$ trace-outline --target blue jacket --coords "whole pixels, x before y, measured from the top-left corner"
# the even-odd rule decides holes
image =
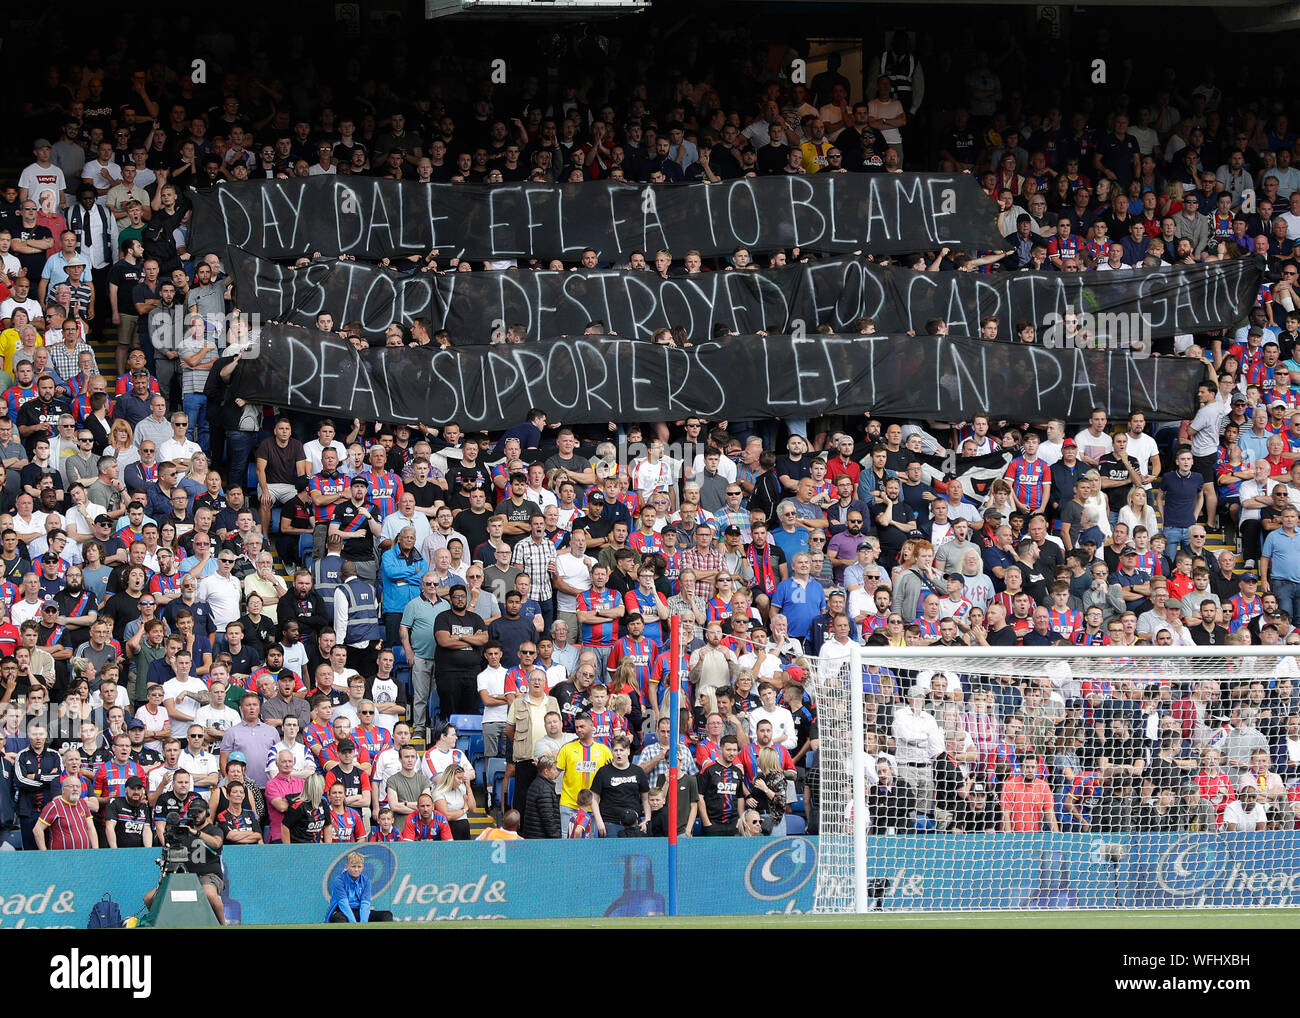
[[[396,544],[381,555],[380,568],[382,583],[383,613],[401,613],[410,602],[420,595],[421,579],[428,569],[428,564],[418,550],[412,548],[412,558],[408,559],[403,556],[400,548]]]
[[[325,921],[329,921],[335,910],[341,906],[349,922],[368,922],[371,910],[371,883],[368,874],[363,871],[359,878],[354,879],[345,868],[334,878],[331,888],[331,897],[326,914]]]

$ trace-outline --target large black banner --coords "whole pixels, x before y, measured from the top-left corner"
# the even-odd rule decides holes
[[[586,337],[531,344],[468,347],[444,350],[424,346],[358,351],[343,341],[294,327],[266,326],[234,378],[235,391],[250,401],[367,420],[443,422],[454,419],[473,429],[502,429],[523,421],[530,406],[545,409],[551,421],[580,422],[671,420],[694,414],[714,419],[800,418],[829,413],[862,413],[959,421],[982,409],[1013,420],[1078,419],[1100,405],[1113,417],[1140,409],[1157,418],[1187,418],[1195,411],[1195,387],[1204,373],[1201,363],[1184,358],[1159,357],[1139,359],[1125,353],[1061,349],[933,337],[847,336],[733,337],[678,349],[623,338]]]
[[[833,174],[746,178],[714,184],[621,184],[613,181],[576,184],[425,184],[359,177],[327,177],[239,182],[192,194],[195,220],[188,248],[196,253],[223,252],[227,244],[243,247],[264,258],[285,259],[318,252],[374,260],[436,250],[474,260],[532,257],[577,260],[584,247],[594,247],[604,261],[626,256],[634,250],[668,249],[677,259],[692,248],[707,256],[730,254],[740,245],[758,251],[797,247],[826,252],[895,253],[938,248],[1001,249],[1003,241],[994,228],[996,208],[971,174]]]
[[[1120,324],[1130,338],[1144,326],[1154,338],[1226,327],[1240,320],[1255,300],[1264,265],[1259,257],[1185,266],[1086,273],[1020,273],[922,272],[851,258],[832,259],[763,272],[727,271],[664,279],[649,271],[513,271],[404,275],[372,264],[321,259],[298,270],[231,248],[229,258],[240,308],[268,319],[311,327],[318,313],[330,312],[336,326],[359,320],[365,333],[378,337],[394,320],[407,324],[421,317],[450,332],[458,345],[482,342],[509,324],[524,324],[530,339],[581,334],[589,321],[599,319],[616,335],[647,340],[656,328],[684,324],[694,341],[708,338],[719,321],[736,333],[792,333],[800,320],[809,333],[822,325],[849,332],[860,317],[872,316],[880,333],[922,332],[927,318],[945,318],[954,337],[976,337],[986,314],[1000,318],[999,339],[1012,340],[1017,320],[1043,327],[1070,309],[1095,316],[1092,332],[1115,335],[1100,316],[1126,315]]]

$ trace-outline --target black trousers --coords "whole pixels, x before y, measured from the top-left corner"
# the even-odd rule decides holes
[[[482,709],[482,702],[477,691],[477,673],[435,668],[435,682],[439,697],[439,714],[445,720],[456,714],[480,714]]]
[[[369,676],[374,674],[376,661],[379,650],[379,641],[372,641],[364,647],[347,646],[347,665],[361,674]]]
[[[372,923],[381,922],[393,922],[392,911],[372,910],[368,921]],[[346,906],[337,906],[330,917],[329,923],[346,923],[350,922],[343,910]],[[354,920],[359,918],[354,910],[352,914]]]
[[[1250,520],[1240,523],[1239,528],[1242,538],[1244,559],[1257,562],[1261,556],[1262,540],[1265,535],[1259,520]]]
[[[522,821],[528,788],[537,777],[538,771],[534,761],[515,762],[514,787],[514,795],[511,807],[519,811]]]

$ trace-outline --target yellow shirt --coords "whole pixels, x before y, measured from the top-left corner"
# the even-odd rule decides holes
[[[827,153],[835,147],[827,138],[819,143],[810,141],[804,142],[801,146],[803,168],[807,174],[816,173],[827,167],[828,163]]]
[[[612,761],[612,751],[602,743],[595,742],[589,747],[584,747],[580,741],[576,740],[564,745],[557,754],[556,763],[562,774],[561,804],[572,809],[578,809],[577,796],[580,791],[590,787],[599,768]]]

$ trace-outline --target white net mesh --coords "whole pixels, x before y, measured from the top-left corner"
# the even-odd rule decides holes
[[[815,794],[820,838],[815,910],[1099,908],[1289,905],[1300,885],[1300,841],[1294,818],[1300,807],[1300,759],[1293,763],[1287,745],[1300,746],[1300,677],[1296,658],[1259,648],[1129,648],[1017,650],[1005,655],[982,650],[874,647],[862,649],[863,716],[855,736],[849,661],[811,662],[809,691],[815,697],[820,741],[810,795]],[[853,808],[854,739],[862,742],[863,810]]]

